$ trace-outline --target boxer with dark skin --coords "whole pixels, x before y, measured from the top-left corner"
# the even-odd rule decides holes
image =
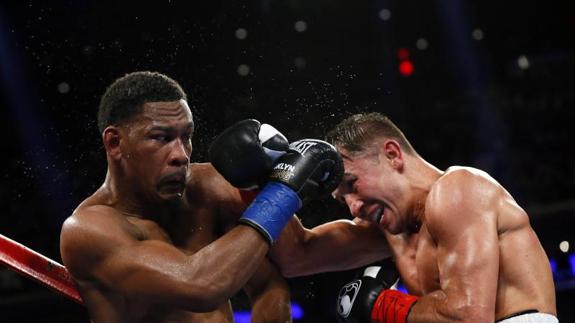
[[[219,175],[210,164],[190,164],[194,123],[184,93],[176,82],[158,73],[136,72],[117,80],[103,96],[99,116],[99,123],[108,163],[108,171],[103,185],[92,195],[82,202],[65,222],[61,232],[61,253],[64,263],[75,280],[93,322],[234,322],[229,299],[243,286],[252,303],[252,322],[291,322],[289,291],[284,280],[266,258],[269,244],[258,231],[247,225],[235,225],[246,206],[238,191]],[[136,112],[116,111],[118,106],[134,106]]]
[[[334,198],[348,206],[354,221],[342,220],[324,224],[312,229],[305,229],[296,218],[286,227],[279,242],[274,248],[274,258],[286,276],[297,276],[326,271],[343,270],[368,264],[376,260],[392,256],[402,279],[411,295],[406,295],[399,292],[378,289],[373,299],[356,301],[370,304],[371,311],[360,316],[372,322],[492,322],[510,317],[509,322],[557,322],[554,285],[548,258],[530,224],[528,215],[499,183],[486,173],[475,168],[453,166],[444,171],[428,163],[416,152],[400,130],[386,117],[377,113],[350,116],[328,134],[328,141],[335,145],[344,160],[345,175],[340,185],[333,193]],[[347,308],[341,314],[344,320],[352,319]],[[360,289],[371,288],[365,280]]]

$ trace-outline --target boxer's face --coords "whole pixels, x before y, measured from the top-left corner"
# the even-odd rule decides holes
[[[192,145],[191,141],[194,128],[191,112],[185,100],[168,102],[153,102],[145,103],[141,114],[135,117],[133,121],[129,123],[126,146],[122,150],[122,154],[129,171],[140,187],[140,192],[148,198],[166,200],[178,200],[182,197],[186,182],[186,176],[192,150]]]
[[[344,161],[345,170],[343,179],[338,188],[334,191],[333,196],[341,202],[347,204],[352,215],[378,225],[381,229],[385,229],[394,234],[404,231],[406,226],[404,217],[405,203],[401,193],[402,182],[401,176],[391,164],[390,160],[378,152],[362,153],[353,156],[343,149],[339,149]]]

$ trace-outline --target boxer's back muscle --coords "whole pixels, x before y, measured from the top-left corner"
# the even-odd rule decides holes
[[[528,216],[516,203],[508,193],[501,188],[500,192],[501,196],[498,210],[499,262],[499,281],[497,295],[496,313],[514,313],[528,309],[536,309],[542,312],[555,314],[555,301],[554,286],[549,261],[534,231],[530,225]]]
[[[507,191],[491,178],[486,178],[482,185],[488,185],[482,189],[493,190],[493,197],[497,202],[493,204],[494,210],[484,210],[486,214],[494,214],[497,218],[497,226],[499,253],[499,273],[496,298],[495,317],[499,318],[528,309],[535,309],[543,312],[555,314],[555,305],[554,288],[548,259],[535,233],[530,225],[528,216],[517,204]],[[420,287],[425,294],[440,289],[439,271],[436,258],[437,246],[436,242],[427,229],[424,223],[419,232],[416,260]],[[453,171],[461,171],[460,167],[446,171],[446,175]]]

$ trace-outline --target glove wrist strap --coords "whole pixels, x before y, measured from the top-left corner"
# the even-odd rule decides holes
[[[292,216],[301,206],[301,201],[297,194],[290,188],[282,183],[270,182],[264,188],[256,197],[255,199],[245,211],[239,220],[239,222],[253,227],[264,236],[264,237],[271,245],[278,238],[284,226],[288,223]]]

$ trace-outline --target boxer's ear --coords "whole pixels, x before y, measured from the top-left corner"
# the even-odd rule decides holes
[[[119,128],[115,126],[109,126],[102,132],[102,138],[104,146],[106,150],[107,155],[114,160],[119,160],[122,154],[121,149],[121,142],[122,134]]]
[[[384,157],[382,161],[387,161],[392,168],[399,170],[403,168],[404,161],[403,156],[403,152],[400,145],[396,140],[392,139],[386,139],[381,143],[379,148],[380,150],[380,157]]]

